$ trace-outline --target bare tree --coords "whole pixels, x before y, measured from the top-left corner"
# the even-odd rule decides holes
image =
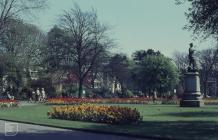
[[[29,14],[33,11],[31,10],[38,10],[44,8],[46,5],[46,1],[48,0],[0,0],[0,37],[3,34],[8,25],[11,21],[11,19],[15,19],[20,18],[22,14]]]
[[[188,54],[179,52],[175,51],[177,52],[174,52],[173,57],[173,59],[177,67],[180,71],[182,73],[184,73],[186,71],[188,64]]]
[[[199,54],[200,59],[200,63],[201,69],[200,67],[202,81],[203,85],[204,96],[206,97],[207,95],[207,83],[210,76],[214,76],[212,74],[216,67],[216,65],[218,62],[218,49],[216,48],[212,48],[210,49],[202,50]]]
[[[90,11],[84,12],[77,6],[73,7],[75,8],[69,11],[65,11],[61,19],[61,24],[64,30],[68,33],[69,37],[69,48],[70,55],[68,55],[72,63],[72,69],[73,73],[77,76],[79,83],[79,93],[78,97],[82,97],[83,85],[84,80],[89,74],[89,73],[96,61],[98,56],[107,49],[113,46],[113,42],[108,36],[108,30],[109,28],[105,25],[100,23],[98,20],[96,12],[94,10]]]

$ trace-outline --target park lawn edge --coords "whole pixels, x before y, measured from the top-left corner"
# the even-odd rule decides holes
[[[149,120],[145,119],[143,122],[148,123],[148,127],[147,128],[147,123],[143,131],[138,131],[138,125],[133,125],[133,129],[129,129],[129,125],[118,126],[116,125],[110,125],[102,123],[98,123],[79,121],[73,121],[57,119],[52,119],[48,120],[44,115],[45,111],[47,112],[48,109],[46,105],[38,106],[33,105],[35,106],[29,106],[21,107],[22,110],[18,110],[18,116],[13,116],[17,114],[13,114],[14,109],[8,110],[6,108],[6,113],[3,112],[1,116],[0,114],[0,120],[10,121],[14,122],[30,124],[58,128],[66,129],[71,130],[83,131],[95,133],[109,134],[114,135],[139,138],[155,139],[159,139],[174,140],[172,139],[181,140],[187,139],[191,136],[193,139],[197,140],[201,139],[201,137],[197,137],[194,135],[189,135],[186,136],[182,134],[176,135],[178,134],[173,132],[171,136],[171,131],[161,134],[162,133],[157,133],[153,131],[148,131],[150,130],[150,126],[154,122],[154,129],[156,125],[156,119],[150,121],[150,118]],[[159,115],[159,113],[160,109],[165,111],[160,114],[170,112],[176,108],[178,106],[172,105],[160,105],[162,106],[156,105],[149,105],[150,110],[148,110],[148,115],[151,111],[156,113],[153,113],[149,115]],[[218,108],[218,106],[213,106],[209,107],[204,107],[201,109],[197,109],[198,111],[192,111],[192,108],[181,108],[183,113],[187,113],[187,111],[191,113],[200,113],[206,109],[209,111],[213,111]],[[170,120],[170,122],[175,123],[181,122],[188,123],[193,122],[191,121],[196,121],[198,126],[199,121],[202,122],[206,122],[211,123],[211,121],[207,120],[203,120],[198,118],[193,120],[177,118],[176,120]],[[39,114],[35,117],[39,119],[31,119],[32,116],[34,118],[35,115],[25,116],[23,116],[24,111],[32,111],[32,107],[38,111],[40,110]],[[205,140],[209,140],[208,138],[214,138],[218,136],[216,135],[210,134],[209,137],[205,135],[201,135]],[[165,116],[162,116],[165,118],[157,118],[157,123],[162,122],[169,121],[169,119],[166,120]],[[216,118],[212,123],[217,123],[218,121]],[[138,110],[142,107],[143,107],[144,110],[144,106],[140,106],[139,106]],[[44,118],[41,118],[42,114],[40,113],[43,113]],[[169,110],[164,109],[166,106]],[[199,129],[199,131],[203,131],[205,130]],[[144,125],[142,122],[142,127],[142,129]],[[166,124],[160,124],[163,126]],[[159,132],[158,128],[156,132]],[[150,125],[149,122],[150,122],[152,123]],[[159,123],[157,126],[159,127]],[[195,107],[194,110],[196,110],[196,109]],[[8,111],[9,115],[7,113]],[[40,116],[40,118],[37,117]],[[215,113],[218,111],[214,112]],[[191,116],[186,116],[189,117]],[[194,128],[195,129],[196,125]]]
[[[94,129],[79,128],[67,127],[55,125],[45,123],[41,123],[29,121],[23,121],[10,119],[6,119],[0,118],[0,120],[5,121],[7,121],[17,123],[21,123],[33,125],[36,125],[48,127],[58,128],[62,129],[79,131],[95,133],[100,134],[105,134],[121,136],[137,138],[143,138],[159,140],[179,140],[178,138],[174,139],[174,138],[159,136],[144,135],[130,134],[132,133],[117,132],[109,131]]]

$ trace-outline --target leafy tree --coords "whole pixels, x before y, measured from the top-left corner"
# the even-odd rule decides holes
[[[66,51],[68,43],[67,40],[67,36],[64,30],[63,30],[56,26],[55,26],[48,32],[47,37],[47,45],[43,48],[42,52],[43,56],[43,64],[47,69],[48,71],[53,72],[63,70],[65,63],[67,53]]]
[[[107,68],[110,58],[110,52],[106,51],[105,51],[100,54],[99,55],[96,59],[95,63],[93,65],[92,69],[90,70],[91,86],[93,89],[94,87],[96,78],[97,79],[105,78],[104,77],[106,73],[107,75],[108,70],[107,72]]]
[[[133,78],[134,80],[137,84],[141,91],[151,94],[153,91],[157,91],[160,93],[168,91],[174,89],[177,84],[179,80],[179,74],[177,69],[170,59],[158,53],[156,56],[156,54],[146,55],[142,61],[139,62],[141,63],[136,63],[133,69]]]
[[[22,77],[26,76],[28,83],[31,78],[30,76],[30,72],[29,70],[36,66],[39,62],[41,58],[40,57],[40,48],[43,44],[43,34],[36,26],[29,24],[24,23],[20,20],[14,20],[12,21],[14,22],[9,24],[7,29],[4,34],[0,36],[1,42],[0,50],[2,58],[4,58],[4,66],[7,66],[7,69],[4,74],[8,76],[10,82],[11,81],[15,82],[18,87],[21,86],[22,82]]]
[[[132,56],[134,61],[137,62],[141,62],[146,56],[151,55],[160,55],[160,52],[159,51],[155,52],[154,50],[150,49],[146,50],[148,51],[144,50],[141,50],[134,52]]]
[[[128,82],[129,81],[131,76],[129,75],[131,74],[129,66],[129,61],[127,57],[128,56],[126,56],[122,54],[115,54],[114,57],[113,55],[109,61],[109,65],[108,63],[107,68],[108,72],[112,78],[113,79],[114,79],[116,83],[119,82],[121,86],[121,90],[122,94],[126,94]]]
[[[187,2],[191,4],[191,6],[186,13],[187,18],[189,23],[186,27],[186,29],[193,30],[193,33],[198,35],[201,34],[205,37],[213,36],[217,38],[218,32],[218,22],[217,24],[218,16],[218,10],[217,12],[218,6],[218,1],[216,0],[176,0],[179,4]]]

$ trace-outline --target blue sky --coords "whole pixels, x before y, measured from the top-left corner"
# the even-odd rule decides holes
[[[91,8],[95,8],[101,22],[111,25],[113,28],[111,32],[111,37],[115,39],[117,43],[117,48],[112,51],[116,52],[120,52],[128,54],[130,56],[134,51],[138,50],[151,48],[156,50],[160,50],[164,54],[168,56],[172,56],[173,52],[177,51],[186,52],[188,47],[189,42],[193,42],[197,46],[199,50],[204,48],[211,47],[211,43],[208,41],[201,42],[197,40],[193,41],[191,36],[191,32],[185,31],[182,29],[187,22],[184,13],[187,9],[189,5],[175,5],[175,0],[48,0],[49,8],[37,14],[38,19],[34,20],[34,24],[38,25],[41,29],[47,32],[54,24],[58,24],[58,18],[63,12],[63,10],[68,10],[72,8],[75,2],[84,10],[90,10]]]

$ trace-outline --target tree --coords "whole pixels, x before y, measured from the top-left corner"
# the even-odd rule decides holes
[[[139,63],[135,63],[135,65],[132,72],[133,72],[133,78],[136,83],[141,91],[149,93],[150,96],[152,92],[157,91],[160,93],[169,91],[173,89],[177,85],[179,76],[178,71],[174,64],[172,63],[170,59],[166,57],[161,54],[156,55],[152,54],[150,55],[146,55],[143,60]]]
[[[218,49],[216,48],[210,48],[212,49],[207,49],[203,50],[198,54],[200,59],[200,69],[201,79],[203,84],[203,88],[202,88],[204,93],[204,97],[206,97],[208,93],[207,90],[207,84],[210,77],[215,76],[213,72],[216,70],[216,66],[218,62]]]
[[[129,75],[131,74],[129,66],[129,61],[127,57],[128,56],[126,56],[122,54],[115,54],[114,57],[113,55],[109,61],[109,65],[108,63],[107,68],[108,72],[112,78],[113,79],[114,79],[116,83],[119,82],[121,86],[121,91],[124,96],[126,94],[128,81],[129,80],[131,76]]]
[[[61,19],[61,23],[62,27],[67,33],[69,37],[69,43],[68,52],[70,52],[68,55],[69,60],[71,63],[72,69],[71,69],[73,73],[77,76],[79,83],[79,92],[78,97],[82,96],[83,87],[83,83],[85,79],[91,70],[96,61],[98,56],[113,45],[113,41],[108,37],[108,27],[105,25],[100,23],[98,20],[96,12],[94,10],[90,11],[84,12],[77,6],[75,6],[75,8],[70,10],[71,11],[67,11],[66,10]]]
[[[189,59],[188,61],[188,54],[179,52],[174,52],[173,56],[173,60],[176,65],[178,69],[180,74],[179,77],[180,81],[179,79],[179,84],[177,88],[178,90],[177,94],[178,93],[179,94],[183,93],[184,89],[185,89],[184,84],[184,75],[187,71]]]
[[[137,62],[141,62],[146,56],[151,55],[160,55],[160,52],[159,51],[155,52],[154,50],[150,49],[146,50],[148,51],[144,50],[141,50],[134,52],[132,56],[134,61]]]
[[[100,54],[99,55],[96,59],[95,63],[94,63],[92,68],[90,72],[91,82],[91,87],[94,88],[95,86],[95,80],[97,79],[104,78],[105,74],[107,74],[108,73],[107,68],[110,58],[110,53],[108,51],[104,51],[106,52],[103,52]]]
[[[179,52],[174,52],[173,57],[173,59],[177,67],[180,71],[183,75],[185,73],[188,66],[188,54]]]
[[[28,14],[32,13],[33,10],[39,10],[45,8],[47,0],[0,0],[0,36],[4,33],[10,23],[14,21],[11,19],[19,19],[24,14]]]
[[[210,36],[214,36],[217,40],[218,30],[218,22],[217,24],[218,16],[218,10],[217,12],[218,6],[218,1],[216,0],[175,0],[180,4],[185,2],[189,2],[191,5],[191,6],[186,13],[186,17],[187,17],[189,23],[186,27],[186,29],[191,30],[193,30],[193,33],[198,35],[200,34],[204,36],[206,38]]]
[[[47,69],[47,71],[52,72],[59,71],[63,71],[64,67],[66,61],[65,60],[68,42],[67,41],[67,35],[64,30],[60,29],[58,26],[54,26],[48,33],[47,36],[46,46],[44,47],[42,51],[43,53],[43,64]]]
[[[43,38],[44,38],[43,34],[36,26],[29,24],[22,22],[24,21],[18,20],[14,20],[14,22],[9,24],[7,29],[4,34],[0,37],[1,41],[0,52],[1,50],[1,55],[4,59],[4,62],[7,67],[8,65],[7,73],[5,73],[8,77],[8,78],[12,80],[17,81],[16,84],[19,87],[22,82],[22,77],[25,75],[28,81],[27,83],[29,83],[31,78],[30,75],[30,69],[38,65],[41,58],[40,57],[40,51],[41,47],[43,44]]]

